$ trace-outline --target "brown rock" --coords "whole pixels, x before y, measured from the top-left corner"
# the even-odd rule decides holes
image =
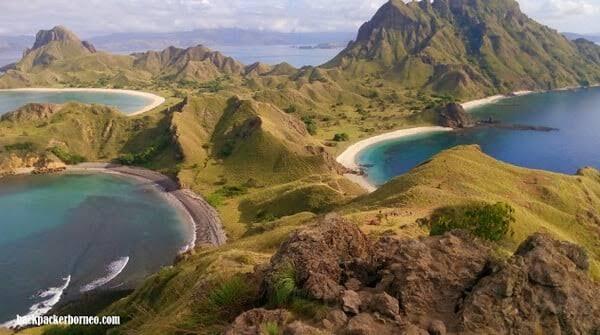
[[[346,314],[342,310],[336,309],[329,312],[327,316],[322,322],[324,328],[331,331],[335,331],[341,328],[347,324],[348,318]]]
[[[371,310],[378,312],[385,316],[387,316],[391,318],[395,318],[399,313],[399,303],[397,299],[393,297],[386,293],[378,293],[373,296],[371,300],[370,305]]]
[[[600,294],[600,285],[591,281],[586,274],[588,261],[584,250],[573,244],[554,240],[548,235],[536,234],[526,240],[518,249],[515,255],[505,264],[488,276],[482,278],[465,301],[460,316],[462,323],[461,327],[467,332],[478,332],[504,334],[531,334],[535,333],[552,334],[591,334],[600,330],[600,306],[598,298]]]
[[[351,315],[355,315],[359,314],[360,310],[361,303],[361,299],[358,293],[350,290],[347,290],[343,292],[341,299],[342,308],[345,312]]]
[[[446,335],[447,331],[444,322],[443,322],[439,320],[435,320],[431,321],[428,327],[428,331],[430,335]]]
[[[263,285],[266,293],[272,292],[275,279],[278,272],[291,265],[295,270],[297,285],[307,293],[310,298],[328,301],[337,301],[343,288],[341,284],[342,278],[343,266],[349,266],[358,259],[370,257],[371,246],[367,237],[355,226],[336,216],[330,215],[324,219],[315,226],[293,234],[280,248],[271,260],[271,265]]]
[[[351,278],[344,284],[345,288],[349,290],[358,291],[362,285],[360,281],[354,278]]]
[[[286,323],[290,316],[289,312],[281,309],[273,310],[268,310],[260,308],[261,309],[252,309],[238,316],[225,332],[226,335],[262,335],[265,324],[270,323],[275,323],[282,327]]]
[[[475,123],[470,115],[464,109],[460,104],[455,103],[451,103],[441,110],[439,118],[440,118],[440,125],[445,127],[458,128],[466,128],[471,127],[475,125]]]
[[[352,335],[386,335],[397,334],[399,329],[393,325],[387,325],[383,323],[375,318],[370,314],[366,313],[362,313],[350,319],[345,330],[345,334]]]
[[[466,291],[476,283],[485,269],[488,262],[489,249],[476,240],[469,234],[458,231],[437,237],[428,237],[419,239],[403,240],[387,237],[382,238],[375,246],[374,262],[380,269],[381,279],[376,288],[383,290],[401,302],[401,308],[411,322],[418,323],[421,318],[438,319],[449,325],[457,322],[454,315],[456,305]]]
[[[295,321],[287,326],[284,330],[283,335],[325,335],[331,333],[316,328],[308,325],[300,321]]]

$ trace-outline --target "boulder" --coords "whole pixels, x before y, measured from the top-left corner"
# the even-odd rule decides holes
[[[273,291],[274,283],[279,272],[286,268],[293,267],[297,286],[303,290],[310,298],[332,302],[337,302],[341,293],[344,289],[342,285],[343,279],[342,275],[345,268],[352,268],[354,263],[361,263],[360,259],[369,259],[371,252],[371,244],[366,236],[357,226],[346,221],[337,216],[331,215],[323,219],[316,225],[293,234],[287,241],[283,243],[278,252],[272,257],[269,269],[263,284],[264,291],[268,294]]]
[[[275,323],[282,327],[286,324],[288,319],[290,318],[290,314],[285,310],[280,309],[274,310],[268,310],[261,308],[257,309],[253,309],[245,312],[238,316],[225,332],[226,335],[260,335],[264,334],[264,328],[267,323]]]
[[[383,237],[375,245],[374,263],[379,268],[381,281],[377,284],[377,288],[386,292],[401,302],[401,309],[412,323],[417,323],[423,318],[438,319],[448,324],[453,324],[457,321],[454,315],[456,304],[463,296],[481,277],[490,259],[490,249],[484,244],[466,232],[456,231],[441,236],[416,239],[399,239],[391,237]]]
[[[374,294],[370,302],[370,309],[381,314],[391,318],[395,318],[400,313],[399,304],[397,299],[384,292],[382,293]]]
[[[464,109],[461,104],[454,103],[450,103],[444,108],[440,111],[439,118],[439,122],[441,126],[453,128],[463,128],[474,127],[475,123],[471,116]]]
[[[359,314],[360,310],[361,303],[361,299],[358,293],[350,290],[347,290],[343,292],[341,299],[342,308],[346,313],[351,315],[355,315]]]
[[[557,241],[545,234],[535,234],[522,243],[513,257],[480,280],[466,299],[460,311],[461,327],[466,332],[478,332],[502,334],[531,334],[535,333],[554,334],[596,334],[600,329],[600,304],[598,298],[600,294],[600,285],[590,280],[586,272],[590,263],[583,248],[570,243]]]

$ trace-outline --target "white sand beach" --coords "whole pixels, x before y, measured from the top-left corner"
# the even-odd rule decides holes
[[[496,95],[470,101],[462,103],[462,107],[466,110],[470,110],[476,108],[481,107],[485,105],[495,103],[499,101],[504,99],[518,96],[522,96],[537,93],[541,93],[541,91],[537,92],[528,90],[523,90],[519,91],[516,91],[506,95]]]
[[[15,89],[1,89],[0,92],[70,92],[88,92],[111,93],[118,93],[142,97],[147,98],[152,100],[152,102],[143,108],[138,111],[131,113],[127,114],[128,116],[132,116],[141,114],[149,111],[159,106],[165,102],[165,98],[159,96],[151,93],[139,91],[119,89],[84,88],[17,88]]]
[[[452,128],[441,127],[437,126],[432,126],[430,127],[419,127],[399,130],[383,134],[365,139],[349,146],[342,154],[337,157],[337,161],[348,169],[358,172],[360,168],[356,162],[358,154],[367,148],[378,143],[415,135],[427,133],[448,131],[452,131]],[[347,174],[346,177],[363,187],[366,191],[371,192],[375,191],[376,187],[369,182],[368,179],[361,175],[357,174]]]

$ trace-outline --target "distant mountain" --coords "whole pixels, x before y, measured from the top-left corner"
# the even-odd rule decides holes
[[[92,43],[80,40],[78,36],[61,25],[50,30],[43,30],[38,33],[31,49],[26,49],[23,58],[16,63],[0,69],[5,74],[0,77],[0,88],[39,86],[56,86],[69,85],[95,87],[132,85],[139,84],[146,85],[153,80],[166,80],[176,82],[206,82],[224,75],[244,75],[250,71],[255,72],[265,70],[260,64],[247,67],[234,59],[201,45],[185,48],[169,47],[161,51],[150,51],[128,55],[118,55],[96,50]]]
[[[583,40],[570,41],[556,31],[534,21],[522,13],[517,2],[513,0],[456,0],[416,1],[405,3],[400,0],[391,0],[382,7],[371,20],[362,26],[355,41],[325,67],[342,68],[351,76],[374,74],[399,82],[402,86],[452,94],[456,96],[484,96],[494,93],[525,89],[546,89],[600,82],[600,48]]]
[[[566,33],[561,33],[570,40],[585,39],[596,43],[600,43],[600,33],[596,34],[583,34],[564,32]]]
[[[221,29],[205,29],[183,32],[161,33],[120,33],[94,37],[90,39],[99,49],[110,51],[123,52],[154,50],[160,50],[172,46],[184,48],[201,44],[211,46],[223,45],[228,46],[278,45],[313,45],[327,43],[346,43],[352,40],[354,34],[350,32],[329,32],[307,33],[289,33],[231,28],[223,28]]]

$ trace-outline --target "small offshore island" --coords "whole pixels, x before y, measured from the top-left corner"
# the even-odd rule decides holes
[[[515,0],[387,1],[337,56],[319,66],[295,67],[289,64],[245,64],[202,45],[116,55],[98,49],[62,26],[40,31],[20,61],[0,69],[0,89],[29,87],[100,87],[155,92],[166,100],[161,105],[140,115],[128,115],[111,107],[73,102],[19,106],[0,117],[0,194],[3,192],[18,205],[8,207],[43,216],[43,208],[73,197],[38,191],[12,192],[21,186],[49,183],[65,192],[97,190],[84,197],[86,206],[67,206],[67,225],[75,235],[69,242],[94,246],[78,236],[101,238],[99,245],[109,246],[90,257],[70,255],[50,282],[36,282],[41,267],[0,261],[5,278],[14,278],[7,264],[20,268],[35,282],[0,281],[0,295],[21,290],[26,285],[39,291],[34,301],[21,301],[19,311],[9,306],[4,315],[30,309],[57,315],[92,314],[121,316],[122,325],[84,326],[44,326],[22,330],[14,323],[0,334],[595,334],[600,331],[600,46],[584,39],[572,40],[528,17]],[[138,265],[143,268],[126,292],[117,292],[123,276]],[[137,253],[113,252],[112,242],[141,241]],[[196,244],[181,250],[195,234],[183,222],[195,221]],[[97,265],[93,277],[75,280],[77,274]],[[43,253],[34,240],[19,252]],[[68,246],[59,235],[51,249],[57,252]],[[61,293],[71,287],[80,291],[79,299]],[[182,250],[173,262],[160,259]],[[112,214],[109,208],[132,207]],[[26,197],[41,192],[37,202]]]

